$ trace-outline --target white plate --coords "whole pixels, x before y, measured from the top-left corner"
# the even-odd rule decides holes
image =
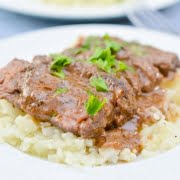
[[[29,156],[22,153],[7,145],[1,144],[0,147],[0,179],[5,180],[77,180],[93,180],[100,179],[107,180],[105,179],[118,180],[171,180],[179,180],[180,178],[179,168],[180,160],[180,146],[170,151],[156,157],[127,164],[122,164],[111,166],[89,168],[91,167],[81,168],[75,168],[53,163]],[[14,57],[29,59],[34,55],[41,54],[47,54],[58,51],[72,44],[78,35],[82,35],[95,34],[100,35],[107,33],[117,36],[123,37],[128,40],[137,40],[143,43],[153,45],[162,49],[172,51],[180,55],[179,46],[180,48],[180,40],[178,37],[165,34],[131,27],[110,25],[78,25],[80,26],[57,27],[58,28],[47,29],[4,40],[0,42],[0,67],[6,64]]]
[[[87,7],[81,8],[73,7],[75,8],[69,7],[57,7],[48,5],[43,3],[39,0],[0,0],[0,7],[4,8],[5,9],[23,14],[34,16],[47,18],[64,19],[73,19],[71,20],[80,19],[93,19],[112,18],[116,17],[123,16],[127,13],[132,10],[133,6],[134,6],[133,3],[128,3],[109,6],[102,8],[95,7],[95,8],[90,7],[92,8]],[[155,9],[164,8],[178,1],[179,0],[143,0],[148,2],[147,3],[151,8]]]

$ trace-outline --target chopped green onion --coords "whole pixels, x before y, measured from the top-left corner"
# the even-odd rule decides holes
[[[97,91],[108,92],[109,90],[105,81],[101,76],[97,76],[99,77],[92,77],[90,78],[90,82],[91,86],[95,87]]]
[[[108,100],[104,98],[104,100],[102,101],[99,100],[98,97],[97,97],[92,94],[90,94],[88,100],[85,104],[85,106],[86,110],[89,115],[95,115],[100,111],[107,101]]]

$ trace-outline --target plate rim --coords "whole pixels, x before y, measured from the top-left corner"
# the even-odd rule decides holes
[[[117,24],[99,23],[89,23],[91,24],[85,23],[87,24],[75,24],[65,25],[61,25],[50,27],[45,27],[38,29],[30,31],[24,32],[19,33],[12,36],[0,39],[0,45],[8,41],[12,41],[15,39],[19,38],[23,38],[27,36],[32,36],[38,34],[42,32],[47,32],[59,30],[71,29],[72,28],[78,29],[81,27],[85,28],[86,27],[91,27],[89,28],[95,27],[95,26],[99,28],[99,27],[104,28],[102,27],[111,28],[119,28],[132,30],[135,29],[138,31],[143,31],[147,33],[156,34],[156,35],[165,36],[170,38],[174,38],[178,39],[178,41],[180,40],[180,36],[176,34],[171,34],[167,32],[163,32],[156,30],[150,29],[143,27],[138,27],[131,25]]]

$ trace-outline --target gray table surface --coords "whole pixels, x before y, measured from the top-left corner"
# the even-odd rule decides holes
[[[44,19],[27,16],[21,15],[3,10],[4,9],[0,9],[0,39],[10,37],[14,35],[39,29],[49,27],[57,26],[61,25],[87,23],[104,23],[117,24],[121,24],[132,25],[130,21],[126,18],[117,18],[105,20],[97,20],[93,22],[89,21],[81,21],[53,20]],[[180,31],[180,3],[177,4],[169,7],[161,11],[168,19],[174,23],[179,31]]]

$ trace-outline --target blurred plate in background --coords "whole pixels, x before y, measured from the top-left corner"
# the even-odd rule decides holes
[[[128,2],[122,3],[118,3],[110,5],[106,5],[97,7],[98,6],[93,6],[89,7],[88,5],[81,8],[77,6],[71,7],[73,6],[67,5],[66,7],[61,5],[56,6],[48,4],[42,2],[42,0],[0,0],[0,8],[19,13],[26,15],[29,15],[39,17],[57,19],[63,19],[80,20],[78,19],[85,20],[92,20],[99,19],[112,18],[125,16],[127,13],[131,11],[136,4],[135,2],[130,1],[134,1],[138,2],[138,0],[124,0]],[[147,1],[148,5],[153,9],[161,9],[173,4],[174,3],[178,1],[176,0],[158,0],[154,1],[150,0],[145,0],[143,1]]]

